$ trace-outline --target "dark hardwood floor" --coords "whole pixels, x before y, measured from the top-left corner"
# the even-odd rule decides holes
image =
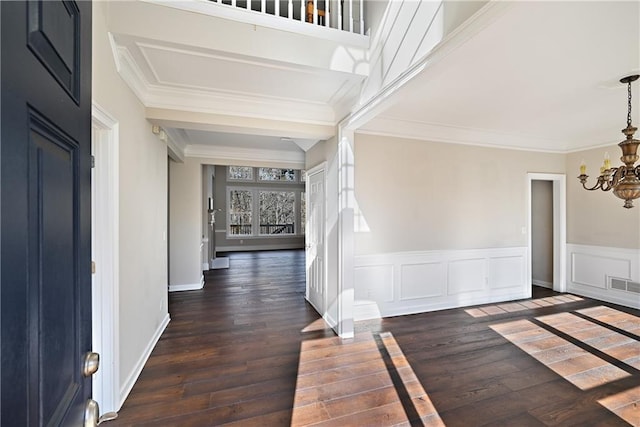
[[[108,422],[112,426],[209,426],[231,424],[246,426],[327,425],[436,425],[459,426],[599,426],[640,425],[640,323],[638,311],[584,298],[578,298],[535,287],[533,300],[412,315],[357,323],[355,340],[340,341],[305,301],[304,251],[275,251],[271,252],[230,254],[231,269],[206,272],[204,290],[169,294],[171,320],[116,420]]]

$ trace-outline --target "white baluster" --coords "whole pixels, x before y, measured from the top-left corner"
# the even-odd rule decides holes
[[[306,1],[308,0],[301,0],[301,22],[306,22]]]
[[[359,12],[360,22],[360,34],[363,35],[364,35],[364,17],[363,0],[360,0],[360,8]]]
[[[349,31],[352,32],[353,32],[353,0],[349,0]]]
[[[342,0],[338,0],[339,4],[338,9],[338,29],[341,30],[343,29],[343,22],[342,24],[343,18],[343,3],[340,1]]]
[[[263,13],[266,13],[266,0],[261,0],[261,7],[260,11]]]
[[[236,7],[236,0],[232,0],[231,5],[234,7]]]
[[[280,2],[279,0],[275,0],[275,16],[280,16]]]
[[[293,0],[289,0],[288,3],[288,15],[287,15],[289,19],[293,19]]]
[[[313,0],[313,23],[315,26],[318,22],[318,15],[317,4],[317,0]]]
[[[325,0],[325,26],[331,27],[330,14],[330,0]]]
[[[251,10],[251,0],[246,0],[247,2],[247,6],[246,4],[247,10]]]

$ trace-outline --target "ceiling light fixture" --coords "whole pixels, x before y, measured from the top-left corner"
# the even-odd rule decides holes
[[[622,151],[622,157],[619,159],[625,164],[612,169],[608,153],[605,153],[604,163],[600,170],[600,176],[598,176],[596,184],[589,189],[586,185],[588,175],[586,175],[586,166],[583,160],[580,166],[580,174],[578,178],[586,190],[595,190],[600,189],[604,191],[612,190],[615,195],[621,199],[625,200],[624,208],[633,208],[633,200],[640,198],[640,163],[637,167],[634,162],[638,161],[639,157],[637,153],[640,140],[634,139],[633,136],[637,128],[632,126],[631,121],[632,98],[631,83],[638,79],[640,75],[631,75],[621,79],[620,82],[628,85],[628,104],[627,127],[621,131],[627,138],[618,144]]]

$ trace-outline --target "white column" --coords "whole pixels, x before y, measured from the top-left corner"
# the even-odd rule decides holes
[[[354,185],[354,164],[355,160],[353,147],[354,131],[347,129],[339,129],[338,156],[338,241],[339,251],[338,266],[338,328],[337,332],[341,338],[350,338],[354,336],[354,322],[353,315],[354,293],[354,208],[355,204]]]

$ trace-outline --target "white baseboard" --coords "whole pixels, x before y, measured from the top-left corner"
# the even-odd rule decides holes
[[[140,374],[151,354],[154,348],[170,321],[170,315],[167,313],[165,317],[160,324],[151,338],[126,381],[125,381],[120,389],[120,396],[118,408],[121,408],[136,382]]]
[[[201,280],[199,283],[189,284],[169,285],[169,292],[189,291],[194,290],[199,290],[203,288],[204,286],[204,275],[201,276]]]
[[[272,250],[277,250],[300,249],[304,249],[304,243],[286,243],[284,244],[260,245],[239,245],[219,246],[215,247],[217,252],[234,252],[249,251]]]
[[[202,263],[202,270],[204,271],[208,271],[210,268],[209,264],[205,262],[206,263]]]
[[[640,249],[631,249],[571,244],[567,244],[567,278],[568,292],[587,297],[633,308],[640,309],[640,296],[636,293],[612,289],[609,283],[610,278],[628,279],[636,282],[640,281]]]
[[[553,283],[548,282],[540,280],[534,279],[532,279],[532,284],[537,286],[553,289]]]
[[[210,263],[210,269],[224,269],[229,268],[230,264],[229,258],[227,257],[218,257],[216,258],[211,260]]]
[[[531,282],[527,275],[527,248],[523,247],[464,250],[405,252],[356,256],[355,262],[354,299],[354,320],[360,320],[409,314],[526,298],[531,296]]]

